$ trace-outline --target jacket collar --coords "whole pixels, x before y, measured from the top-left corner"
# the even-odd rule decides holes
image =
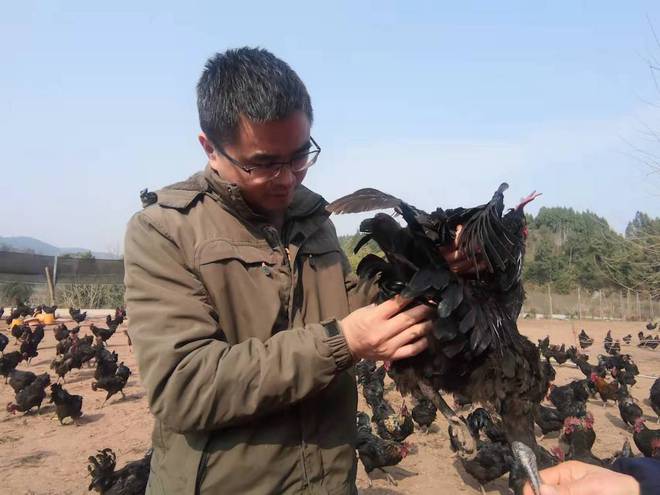
[[[203,172],[203,176],[207,183],[209,189],[223,205],[227,209],[237,216],[251,223],[261,224],[268,223],[268,219],[263,215],[253,210],[245,200],[238,186],[223,179],[208,163]],[[328,203],[323,197],[301,185],[295,191],[293,200],[285,215],[285,224],[291,220],[305,218],[319,215],[325,217],[329,216],[325,208]]]

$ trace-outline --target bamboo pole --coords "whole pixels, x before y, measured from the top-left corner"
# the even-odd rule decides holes
[[[579,319],[582,320],[582,315],[581,296],[581,291],[579,285],[577,289],[578,303],[578,311]]]
[[[50,272],[50,270],[48,266],[45,267],[45,272],[47,281],[47,285],[49,293],[50,303],[51,306],[54,305],[54,287]]]

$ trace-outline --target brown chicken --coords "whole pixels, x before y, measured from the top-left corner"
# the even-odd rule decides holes
[[[619,383],[615,381],[611,382],[607,382],[604,378],[602,378],[593,372],[590,378],[591,382],[595,385],[597,392],[603,402],[603,406],[604,408],[607,404],[608,399],[613,401],[617,399],[617,393],[619,389]]]

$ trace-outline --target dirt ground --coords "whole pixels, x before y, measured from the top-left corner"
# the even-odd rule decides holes
[[[8,414],[3,407],[14,398],[12,389],[0,381],[0,471],[2,478],[0,492],[10,494],[88,494],[87,457],[107,446],[115,451],[119,468],[129,461],[140,458],[149,447],[152,422],[144,391],[141,386],[134,355],[130,352],[124,331],[125,323],[109,342],[109,347],[134,371],[125,388],[126,398],[116,395],[101,409],[105,392],[91,390],[94,369],[85,367],[68,375],[64,386],[70,393],[83,395],[84,414],[78,425],[60,425],[55,416],[53,405],[45,401],[40,414]],[[479,493],[479,487],[450,455],[445,421],[439,414],[430,434],[416,432],[407,440],[414,445],[414,451],[398,466],[388,469],[398,483],[392,486],[382,475],[372,474],[373,484],[370,488],[367,477],[360,465],[358,484],[362,495],[379,495],[455,493]],[[583,328],[597,340],[590,352],[592,363],[597,353],[603,353],[602,340],[609,328],[617,339],[632,332],[634,345],[623,348],[634,357],[642,373],[632,391],[654,429],[656,418],[648,402],[649,388],[660,372],[660,348],[655,351],[636,348],[636,333],[644,327],[640,322],[570,321],[524,321],[519,324],[521,331],[535,341],[549,334],[552,343],[575,343],[575,332]],[[594,414],[597,437],[594,449],[595,455],[606,456],[619,449],[630,432],[625,429],[615,404],[604,409],[599,401],[592,400],[588,408]],[[48,327],[38,355],[28,367],[24,361],[18,369],[28,369],[36,373],[51,372],[49,365],[55,355],[55,342],[52,327]],[[556,366],[558,385],[581,377],[577,369],[568,365]],[[486,493],[507,494],[507,482],[505,477],[485,486]],[[557,444],[557,434],[552,434],[540,442],[548,448]],[[388,398],[397,405],[401,402],[400,396],[390,388]],[[98,317],[91,320],[104,327],[104,318]],[[13,338],[5,351],[12,351],[16,348]],[[362,399],[359,408],[370,413]],[[2,322],[0,330],[7,333],[6,325]],[[84,325],[81,334],[91,333]]]

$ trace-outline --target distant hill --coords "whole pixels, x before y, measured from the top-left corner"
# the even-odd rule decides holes
[[[73,247],[65,247],[61,248],[32,237],[21,236],[11,237],[6,237],[0,236],[0,250],[5,250],[21,252],[30,252],[50,256],[67,254],[84,253],[91,251],[85,248]],[[92,251],[93,256],[99,259],[118,259],[118,256],[105,252],[98,252]]]

